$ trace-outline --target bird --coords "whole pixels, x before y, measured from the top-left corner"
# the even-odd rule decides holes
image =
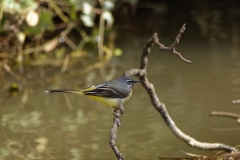
[[[45,90],[46,93],[57,93],[55,92],[69,93],[80,94],[99,102],[104,106],[111,108],[116,108],[124,103],[129,100],[129,99],[132,95],[132,86],[136,83],[141,82],[139,81],[127,76],[122,76],[122,77],[101,83],[100,84],[92,85],[83,89],[77,90],[62,89],[56,90]]]

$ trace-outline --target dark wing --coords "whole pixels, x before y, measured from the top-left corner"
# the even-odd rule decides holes
[[[110,87],[107,85],[102,85],[104,86],[100,86],[94,89],[88,91],[84,91],[82,92],[84,95],[95,96],[110,98],[125,98],[127,97],[129,93],[127,93],[120,90],[122,89],[118,89]]]

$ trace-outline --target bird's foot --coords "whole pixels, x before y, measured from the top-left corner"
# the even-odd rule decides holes
[[[113,107],[108,107],[108,110],[112,112],[116,117],[117,115],[111,108]]]
[[[115,116],[119,117],[119,115],[114,111],[119,110],[120,110],[120,111],[122,115],[124,110],[120,107],[110,107],[108,108]],[[113,108],[114,108],[114,110],[110,109]]]

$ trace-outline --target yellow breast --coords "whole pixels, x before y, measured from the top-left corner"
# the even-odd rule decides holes
[[[99,102],[103,105],[107,107],[116,107],[120,105],[125,103],[125,102],[129,100],[129,99],[132,95],[132,92],[130,92],[128,96],[129,97],[123,98],[108,98],[95,96],[91,96],[85,95],[86,96],[89,98],[90,98]]]

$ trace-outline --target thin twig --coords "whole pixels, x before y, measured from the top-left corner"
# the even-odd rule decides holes
[[[237,119],[237,123],[240,123],[240,114],[239,114],[228,112],[213,111],[210,113],[210,116],[217,116],[226,117],[230,118]]]
[[[125,158],[121,152],[120,154],[120,152],[116,145],[117,133],[118,130],[116,129],[121,125],[120,118],[122,113],[124,109],[123,105],[120,106],[114,110],[114,114],[113,114],[114,116],[113,123],[110,133],[109,143],[116,156],[118,159],[119,160],[124,160]]]
[[[213,111],[210,113],[210,116],[218,116],[227,117],[235,119],[239,119],[240,118],[240,114],[239,114],[228,112]]]
[[[49,1],[49,5],[52,7],[55,12],[63,22],[67,23],[71,20],[66,16],[65,16],[60,7],[58,7],[58,5],[53,1]]]
[[[179,44],[180,39],[183,32],[185,31],[186,27],[185,28],[186,24],[184,24],[180,30],[173,43],[170,47],[165,47],[164,45],[159,42],[158,35],[157,33],[154,33],[153,38],[152,37],[153,41],[153,42],[157,47],[158,45],[159,50],[164,51],[170,52],[171,53],[179,57],[180,59],[189,64],[191,63],[191,61],[184,58],[181,54],[181,53],[176,51],[176,45]]]
[[[69,38],[68,38],[67,34],[64,38],[65,43],[73,50],[76,50],[77,49],[77,45]]]
[[[21,78],[21,76],[20,76],[14,72],[12,70],[5,62],[2,66],[11,76],[18,80],[22,79]]]

